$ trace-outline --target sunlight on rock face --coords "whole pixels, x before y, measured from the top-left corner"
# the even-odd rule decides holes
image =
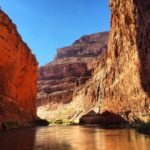
[[[111,16],[111,29],[109,37],[108,50],[102,56],[97,59],[97,64],[93,71],[92,76],[87,80],[85,84],[78,85],[78,87],[73,90],[73,95],[69,98],[73,101],[65,106],[69,107],[64,107],[62,111],[65,115],[67,109],[74,106],[74,110],[71,110],[68,114],[68,118],[77,118],[93,109],[98,108],[101,113],[107,110],[114,113],[121,115],[123,118],[131,123],[142,121],[149,121],[150,111],[150,87],[149,89],[150,81],[149,56],[150,42],[150,35],[149,37],[150,32],[149,28],[150,16],[149,18],[150,8],[149,10],[150,0],[145,0],[144,2],[131,0],[127,1],[124,0],[120,1],[116,1],[110,0]],[[56,57],[57,59],[65,56],[66,50],[59,49],[60,54]],[[48,111],[52,111],[50,107]],[[88,39],[84,38],[85,42]],[[51,99],[49,105],[51,105]],[[79,42],[83,40],[79,40]],[[58,111],[60,110],[56,108]]]
[[[39,68],[38,91],[37,98],[38,96],[38,114],[41,118],[45,118],[49,120],[54,119],[74,119],[79,120],[79,117],[87,112],[92,108],[95,101],[92,102],[92,95],[88,102],[84,101],[82,95],[78,96],[76,93],[77,91],[85,93],[88,89],[86,91],[82,91],[81,87],[84,87],[86,83],[91,77],[94,70],[98,64],[98,59],[105,53],[107,46],[108,36],[109,32],[102,32],[94,34],[83,36],[78,40],[77,40],[70,46],[63,48],[57,49],[57,54],[54,60],[43,67]],[[100,110],[97,106],[95,109]],[[89,89],[90,92],[90,86]]]
[[[36,116],[36,91],[37,69],[37,63],[36,59],[34,55],[32,55],[31,51],[26,44],[22,41],[21,37],[18,33],[16,27],[5,13],[1,10],[0,11],[0,122],[10,122],[14,121],[19,123],[26,122],[33,120]]]

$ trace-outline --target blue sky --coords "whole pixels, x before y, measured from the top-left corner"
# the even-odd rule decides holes
[[[40,66],[45,64],[52,60],[56,53],[56,49],[59,48],[71,45],[74,41],[78,39],[80,36],[90,34],[102,31],[108,31],[110,28],[110,12],[108,4],[108,0],[0,0],[0,5],[2,8],[9,16],[17,26],[19,32],[24,40],[32,50],[32,51],[36,56]]]

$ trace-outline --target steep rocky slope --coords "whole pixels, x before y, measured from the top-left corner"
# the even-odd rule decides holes
[[[150,54],[149,56],[150,48],[150,28],[149,30],[150,22],[150,1],[148,0],[141,1],[141,0],[116,1],[110,0],[111,12],[112,12],[111,21],[111,30],[109,42],[108,51],[106,55],[106,66],[100,70],[94,78],[104,79],[100,83],[101,87],[103,103],[104,108],[115,113],[119,113],[126,119],[130,121],[145,120],[149,121],[150,113],[150,100],[149,96],[150,88]]]
[[[36,117],[36,91],[37,69],[37,62],[35,56],[31,54],[31,50],[28,47],[22,40],[20,36],[17,31],[16,27],[5,13],[1,10],[0,11],[0,59],[1,57],[0,64],[0,123],[13,122],[25,123],[32,120]]]
[[[92,109],[96,110],[99,112],[110,111],[118,115],[119,114],[125,119],[132,123],[141,120],[146,121],[150,120],[150,58],[150,28],[149,30],[150,22],[150,1],[148,0],[140,1],[142,0],[132,0],[124,1],[110,0],[111,13],[111,29],[109,43],[107,52],[99,60],[98,66],[95,70],[92,79],[90,80],[83,86],[82,85],[75,90],[73,94],[73,100],[68,106],[64,107],[62,105],[61,111],[58,113],[53,112],[53,116],[59,116],[60,118],[64,117],[73,119],[78,118]]]
[[[39,68],[38,90],[38,105],[41,106],[45,106],[42,108],[46,108],[48,112],[56,109],[56,108],[61,106],[61,104],[67,104],[71,102],[72,100],[74,90],[82,85],[83,85],[90,79],[93,72],[93,71],[97,65],[97,59],[106,51],[108,38],[108,32],[103,32],[81,37],[81,38],[73,43],[74,44],[68,47],[57,49],[57,54],[54,60],[48,64],[43,67]],[[40,110],[39,112],[39,116],[40,114]],[[43,110],[42,113],[44,113]]]
[[[111,0],[110,5],[112,14],[111,17],[111,29],[108,47],[108,50],[104,56],[100,61],[99,59],[99,65],[95,71],[92,81],[88,84],[92,86],[90,88],[96,97],[95,98],[95,103],[98,99],[99,103],[100,112],[109,111],[122,116],[126,120],[132,123],[140,121],[150,121],[150,105],[149,90],[150,92],[149,84],[150,76],[149,72],[150,64],[149,52],[150,48],[150,29],[149,31],[150,19],[149,15],[150,13],[150,8],[149,10],[150,3],[148,0],[142,1],[138,0],[134,1],[133,0],[125,1],[115,1]],[[85,101],[88,101],[88,98],[85,93],[84,97]],[[78,97],[81,93],[77,93]],[[86,90],[84,87],[82,90]]]
[[[144,2],[139,0],[133,1],[134,0],[124,1],[115,1],[111,0],[110,3],[112,15],[111,18],[111,29],[108,50],[104,59],[107,65],[103,66],[99,66],[95,74],[94,79],[94,83],[99,82],[101,97],[99,96],[102,100],[101,107],[101,111],[108,110],[121,115],[130,122],[134,122],[140,120],[148,120],[150,111],[149,90],[149,78],[150,80],[149,71],[149,55],[150,43],[149,45],[150,37],[150,32],[149,27],[150,20],[149,16],[150,10],[149,8],[150,2],[145,0]]]

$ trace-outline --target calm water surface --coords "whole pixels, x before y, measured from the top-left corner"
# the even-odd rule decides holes
[[[17,130],[14,130],[0,133],[0,150],[150,150],[150,137],[138,133],[131,129],[121,129],[107,130],[101,129],[97,127],[83,126],[56,126],[52,127],[48,127],[36,128]]]

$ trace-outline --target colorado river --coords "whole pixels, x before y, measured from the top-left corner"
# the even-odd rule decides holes
[[[134,129],[119,129],[107,130],[101,129],[97,127],[83,126],[54,126],[52,127],[44,127],[25,129],[21,129],[8,131],[0,133],[0,150],[150,150],[150,137],[142,134],[137,133]]]

